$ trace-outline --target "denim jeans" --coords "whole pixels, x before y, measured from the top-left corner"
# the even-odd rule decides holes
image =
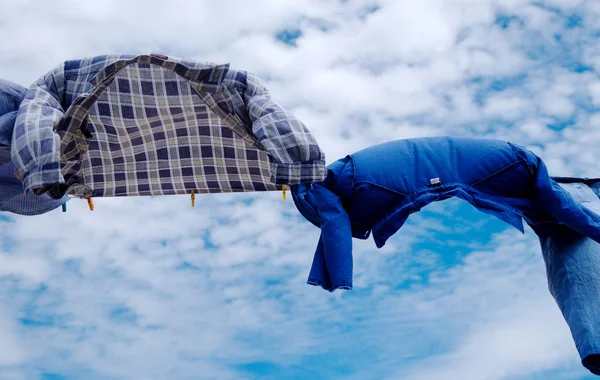
[[[592,373],[600,376],[600,244],[593,240],[565,226],[559,226],[556,233],[550,236],[540,237],[540,241],[547,274],[549,290],[556,301],[569,327],[583,365]],[[588,183],[569,181],[560,184],[576,201],[600,215],[600,180],[594,183]]]

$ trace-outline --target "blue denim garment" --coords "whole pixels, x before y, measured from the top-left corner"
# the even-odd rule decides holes
[[[61,199],[55,200],[46,195],[38,196],[25,194],[23,185],[17,178],[15,174],[15,167],[11,160],[11,142],[17,113],[19,106],[25,95],[26,89],[20,85],[4,80],[0,79],[0,211],[5,211],[25,215],[36,215],[44,213],[54,209],[67,202],[69,198],[65,197]]]
[[[329,165],[327,178],[322,182],[292,187],[293,201],[305,218],[322,230],[308,278],[308,284],[320,286],[329,291],[352,288],[352,237],[366,239],[372,233],[377,246],[381,247],[404,223],[410,215],[430,203],[456,196],[467,201],[481,211],[491,214],[523,231],[522,219],[526,221],[539,237],[546,266],[549,289],[556,301],[570,329],[583,365],[596,375],[600,374],[600,179],[550,177],[543,161],[531,152],[515,144],[495,140],[438,137],[431,138],[400,140],[374,146],[347,156]]]
[[[479,210],[493,215],[523,231],[522,219],[526,221],[539,237],[546,266],[549,288],[569,327],[584,366],[595,374],[600,374],[600,230],[600,179],[550,177],[542,160],[529,151],[517,145],[495,140],[438,137],[394,141],[368,148],[329,164],[327,178],[322,182],[292,187],[294,202],[305,218],[322,230],[308,280],[309,284],[320,286],[329,291],[352,288],[352,237],[366,239],[372,232],[378,248],[399,229],[410,215],[430,203],[456,196],[469,202]]]
[[[600,375],[600,244],[566,226],[557,226],[554,234],[540,237],[540,241],[548,279],[549,291],[555,299],[569,327],[583,365],[594,374]],[[564,182],[560,185],[566,189],[575,200],[596,213],[600,214],[600,179],[590,181],[582,179],[579,183],[574,179],[567,180],[556,177],[557,181]]]
[[[298,209],[310,222],[321,228],[321,234],[307,283],[320,286],[329,291],[352,288],[352,238],[367,239],[371,233],[379,249],[405,222],[409,216],[432,202],[457,197],[464,199],[481,211],[495,216],[523,232],[523,219],[533,228],[540,237],[553,236],[558,226],[564,225],[600,243],[600,216],[578,203],[555,181],[550,177],[542,160],[531,152],[515,144],[488,139],[440,137],[398,140],[370,147],[350,155],[329,165],[326,180],[317,183],[292,186],[293,199]]]

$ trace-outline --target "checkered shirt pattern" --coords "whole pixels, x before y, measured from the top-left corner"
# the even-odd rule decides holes
[[[30,88],[20,108],[13,138],[12,158],[26,189],[39,193],[47,192],[54,197],[68,194],[80,197],[92,196],[157,195],[189,193],[193,188],[197,193],[277,190],[283,185],[323,180],[326,173],[324,156],[314,138],[303,124],[273,101],[259,79],[249,72],[230,69],[229,65],[216,65],[151,55],[112,55],[67,62],[42,78]]]
[[[59,207],[69,199],[65,197],[57,200],[51,198],[47,195],[38,196],[24,193],[22,183],[15,177],[14,170],[14,166],[11,160],[11,141],[18,108],[26,93],[26,89],[18,84],[8,81],[0,79],[0,211],[5,212],[10,212],[22,215],[37,215],[42,214]]]

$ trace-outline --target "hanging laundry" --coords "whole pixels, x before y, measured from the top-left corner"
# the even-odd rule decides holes
[[[146,195],[189,194],[192,189],[198,194],[228,192],[281,190],[283,186],[322,180],[325,176],[325,157],[311,133],[296,117],[275,102],[257,76],[244,70],[234,70],[227,66],[156,55],[107,55],[66,61],[43,76],[29,88],[19,108],[12,140],[12,159],[19,179],[27,192],[61,198],[66,194],[81,198],[96,197]]]
[[[48,212],[64,205],[70,199],[67,197],[62,197],[58,199],[53,199],[47,195],[39,196],[25,193],[22,182],[15,176],[15,167],[11,160],[11,142],[18,109],[26,93],[27,89],[13,82],[0,79],[0,211],[9,212],[22,215],[38,215]]]
[[[293,199],[302,216],[322,230],[307,282],[331,291],[338,289],[352,289],[352,238],[366,239],[372,234],[377,247],[382,247],[402,226],[409,216],[432,202],[458,197],[468,202],[481,211],[495,216],[523,232],[523,219],[539,237],[546,266],[549,287],[570,329],[584,366],[594,373],[600,375],[600,200],[600,179],[550,177],[544,162],[530,151],[513,143],[488,139],[441,137],[430,137],[392,141],[367,148],[329,164],[326,180],[318,182],[291,186]]]

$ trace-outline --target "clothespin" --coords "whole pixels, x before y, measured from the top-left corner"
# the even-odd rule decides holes
[[[286,193],[287,187],[284,183],[282,186],[282,191],[283,199],[285,202],[286,198]]]
[[[90,211],[93,211],[94,209],[94,204],[91,196],[86,197]]]
[[[66,202],[62,204],[62,212],[66,212],[67,210]]]
[[[195,194],[194,189],[191,189],[191,203],[192,207],[195,207]]]

